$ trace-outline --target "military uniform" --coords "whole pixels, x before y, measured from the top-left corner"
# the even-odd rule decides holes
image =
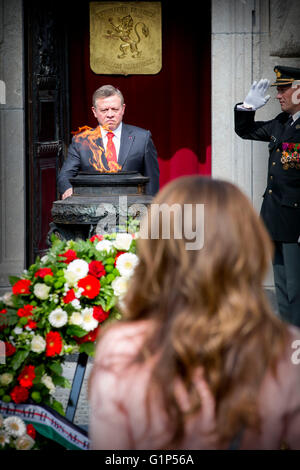
[[[275,254],[273,263],[276,292],[281,316],[290,323],[300,326],[300,247],[297,243],[300,233],[300,116],[294,121],[288,113],[283,112],[270,121],[254,121],[255,111],[241,110],[238,103],[235,108],[235,132],[244,139],[248,139],[269,142],[269,157],[267,183],[261,210],[261,215],[272,239],[275,243]],[[278,76],[274,85],[288,85],[286,77],[283,82],[278,81]],[[291,69],[297,70],[300,75],[300,69]]]

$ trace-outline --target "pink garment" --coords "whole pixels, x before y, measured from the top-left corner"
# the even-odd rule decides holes
[[[135,356],[149,327],[148,321],[137,324],[129,324],[117,325],[108,332],[98,344],[94,366],[96,372],[90,389],[90,421],[89,430],[92,449],[161,449],[168,436],[168,428],[167,419],[158,397],[151,400],[151,424],[147,420],[145,403],[146,389],[154,358],[150,359],[145,365],[127,365],[131,358]],[[258,397],[262,420],[262,433],[258,435],[248,429],[244,431],[240,449],[279,449],[283,439],[292,449],[300,449],[300,364],[293,364],[292,354],[295,362],[300,362],[300,329],[290,327],[292,338],[285,355],[279,363],[277,380],[267,372]],[[198,390],[201,395],[203,405],[199,413],[186,423],[185,436],[179,449],[217,449],[216,438],[211,432],[215,426],[215,406],[213,398],[199,368],[196,378]],[[179,382],[176,386],[176,393],[183,410],[187,402]],[[291,345],[297,339],[299,344]]]

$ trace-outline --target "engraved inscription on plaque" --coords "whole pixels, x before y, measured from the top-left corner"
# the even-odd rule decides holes
[[[157,74],[162,68],[161,2],[90,2],[90,66],[94,73],[101,74],[120,74],[124,75],[135,74]]]

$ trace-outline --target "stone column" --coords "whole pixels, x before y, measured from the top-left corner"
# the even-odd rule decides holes
[[[235,104],[243,101],[253,81],[262,78],[275,79],[274,66],[278,64],[300,67],[299,28],[300,1],[296,0],[285,1],[279,0],[212,0],[212,177],[233,181],[248,195],[257,211],[260,209],[267,178],[268,144],[243,140],[235,134],[233,109]],[[270,89],[271,98],[266,106],[256,112],[256,120],[270,120],[282,111],[275,98],[276,87]],[[271,271],[266,281],[266,286],[273,287],[273,279]]]
[[[8,275],[19,275],[24,268],[25,238],[25,220],[24,213],[25,209],[24,134],[24,62],[23,15],[22,0],[0,0],[0,113],[0,189],[1,193],[0,202],[0,292],[6,291],[9,284]]]

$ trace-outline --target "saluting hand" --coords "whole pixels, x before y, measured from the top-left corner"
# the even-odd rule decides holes
[[[270,97],[270,95],[264,96],[268,89],[270,84],[270,81],[266,79],[262,79],[258,82],[254,81],[244,101],[243,106],[244,107],[249,109],[256,110],[260,108],[266,104]]]

